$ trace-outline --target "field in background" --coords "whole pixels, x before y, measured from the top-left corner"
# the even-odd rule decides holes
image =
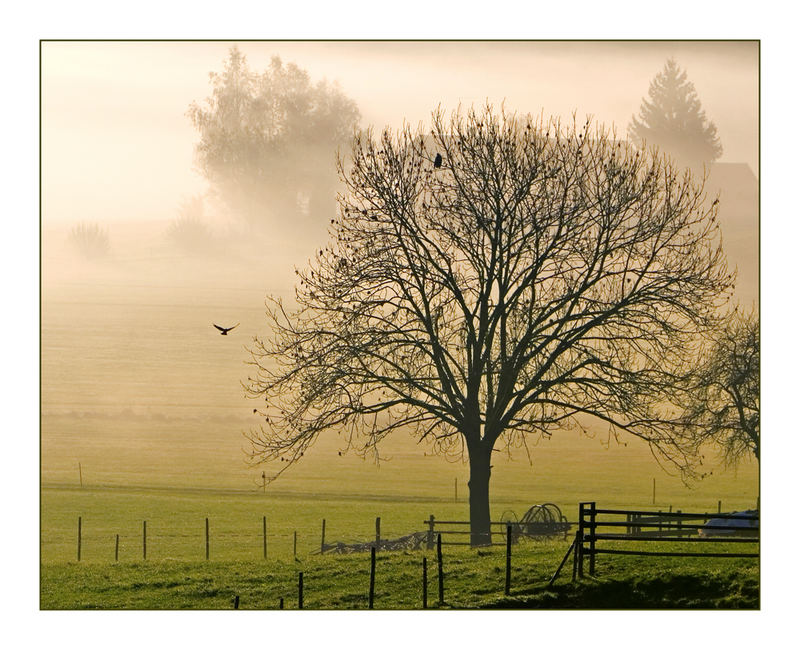
[[[147,520],[152,558],[201,559],[205,516],[211,519],[212,557],[222,560],[247,560],[260,552],[261,516],[268,516],[275,557],[290,559],[293,530],[298,530],[300,552],[305,555],[318,546],[321,519],[326,517],[328,541],[364,541],[374,536],[374,518],[381,515],[384,538],[422,530],[422,520],[429,515],[467,519],[467,467],[462,461],[448,462],[405,435],[394,435],[381,450],[381,464],[345,451],[345,442],[334,437],[323,439],[296,466],[262,491],[261,468],[246,466],[242,431],[259,424],[241,386],[248,373],[246,346],[255,335],[266,335],[262,301],[267,293],[290,296],[294,264],[302,265],[312,251],[267,245],[262,251],[223,250],[215,260],[183,258],[163,248],[163,226],[117,234],[111,230],[112,254],[108,261],[77,262],[64,247],[65,231],[46,231],[43,235],[41,365],[41,499],[42,559],[44,563],[74,560],[77,516],[83,517],[86,562],[112,560],[114,535],[121,534],[121,558],[138,559],[142,520]],[[568,430],[530,447],[531,465],[524,449],[516,451],[513,460],[495,453],[491,489],[493,519],[512,509],[520,517],[534,503],[555,502],[574,521],[579,500],[595,500],[600,505],[714,511],[720,499],[724,510],[754,507],[758,496],[758,468],[753,462],[725,472],[710,453],[707,459],[710,476],[689,488],[660,469],[645,445],[636,439],[609,440],[607,430],[596,430],[591,438]],[[242,324],[227,337],[220,337],[210,323]],[[653,478],[656,482],[656,502],[653,506]]]

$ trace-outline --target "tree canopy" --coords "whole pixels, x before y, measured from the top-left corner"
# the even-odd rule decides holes
[[[715,124],[707,119],[693,84],[688,80],[686,72],[681,70],[673,59],[669,59],[662,71],[657,74],[650,84],[648,92],[650,100],[643,99],[638,118],[633,116],[628,128],[628,135],[639,146],[655,146],[673,156],[679,164],[688,165],[714,161],[723,155]]]
[[[489,105],[481,110],[433,113],[431,130],[356,134],[350,158],[339,165],[343,185],[339,217],[330,221],[331,240],[298,275],[296,307],[268,298],[269,338],[254,341],[248,395],[262,401],[263,426],[248,433],[253,461],[278,461],[280,471],[299,459],[320,434],[339,431],[351,445],[367,452],[393,431],[403,429],[449,453],[468,454],[470,466],[470,506],[473,544],[489,539],[489,480],[493,450],[525,446],[530,436],[548,436],[568,426],[596,423],[646,439],[661,457],[690,472],[693,460],[659,408],[669,385],[691,365],[698,335],[716,326],[718,309],[734,285],[719,244],[715,205],[706,205],[702,185],[658,155],[639,151],[590,123],[570,125],[495,112]]]
[[[193,101],[187,113],[201,136],[196,148],[197,164],[217,194],[232,213],[254,228],[296,228],[298,223],[317,224],[317,233],[324,233],[324,225],[335,211],[336,153],[339,146],[348,142],[359,119],[358,107],[336,86],[323,81],[313,85],[307,72],[292,63],[284,65],[279,57],[273,57],[268,68],[260,73],[251,71],[243,54],[233,46],[221,73],[211,72],[212,94],[202,105]]]
[[[743,313],[737,308],[726,317],[722,327],[712,333],[711,344],[692,374],[684,400],[686,404],[683,415],[684,423],[692,433],[698,448],[709,443],[718,446],[727,464],[734,465],[751,454],[758,460],[760,456],[760,337],[759,318],[757,312]]]

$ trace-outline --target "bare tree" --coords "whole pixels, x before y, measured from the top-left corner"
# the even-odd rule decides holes
[[[529,436],[550,436],[555,430],[591,419],[646,439],[660,455],[688,472],[693,466],[680,438],[657,411],[665,386],[686,370],[697,335],[716,325],[716,309],[733,287],[715,231],[716,204],[705,208],[702,185],[695,185],[689,172],[679,175],[669,162],[616,141],[603,128],[518,117],[485,109],[433,114],[431,135],[407,127],[395,134],[386,129],[377,140],[370,131],[354,136],[351,161],[338,163],[346,191],[340,196],[340,217],[331,222],[332,241],[299,275],[295,308],[268,299],[269,339],[256,341],[251,351],[256,373],[246,386],[250,397],[265,399],[263,426],[249,433],[252,460],[296,462],[321,433],[337,430],[362,452],[372,449],[391,431],[403,429],[449,453],[469,454],[471,543],[490,542],[489,485],[493,450],[524,446]]]
[[[727,316],[722,327],[712,334],[711,346],[690,377],[685,399],[683,422],[690,431],[698,447],[711,443],[719,446],[726,464],[735,465],[750,453],[760,460],[760,351],[759,318],[756,312],[743,313],[737,308]]]

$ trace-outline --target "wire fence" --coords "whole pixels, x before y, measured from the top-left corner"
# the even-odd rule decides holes
[[[431,547],[434,531],[432,519],[404,517],[402,522],[390,520],[387,527],[378,516],[374,521],[374,530],[368,517],[363,522],[349,516],[345,521],[322,518],[316,521],[301,516],[296,522],[286,521],[286,517],[271,519],[267,515],[248,517],[203,517],[191,518],[183,514],[172,517],[161,515],[152,519],[135,520],[114,514],[89,512],[87,516],[78,515],[71,525],[67,519],[43,529],[40,538],[41,561],[135,562],[148,559],[193,561],[204,560],[226,561],[272,559],[290,560],[317,554],[368,550],[369,544],[376,544],[378,548],[413,548],[422,539],[422,546]],[[468,537],[469,526],[465,525],[461,535],[450,535],[447,527],[441,528],[448,520],[436,520],[435,532],[445,532],[445,544],[461,541]],[[501,529],[498,533],[497,545],[505,544]],[[504,511],[503,521],[495,522],[502,529],[508,521]],[[718,501],[712,511],[722,512],[722,502]],[[674,509],[670,507],[657,510],[665,515]],[[393,547],[387,542],[394,541],[401,542]],[[518,524],[518,519],[512,518],[511,523]]]
[[[337,527],[333,536],[325,518],[320,521],[316,531],[309,530],[307,525],[296,530],[288,529],[284,521],[273,529],[265,515],[247,531],[237,530],[229,523],[215,528],[213,519],[207,517],[190,531],[185,528],[177,530],[161,521],[154,526],[152,521],[143,520],[132,526],[132,522],[126,522],[117,533],[104,521],[78,516],[73,533],[62,528],[41,536],[42,557],[87,561],[137,561],[150,559],[203,560],[228,560],[289,559],[324,553],[351,552],[367,549],[371,543],[379,549],[390,549],[392,541],[422,538],[422,533],[400,534],[393,530],[381,530],[381,517],[375,517],[375,534],[365,535],[363,526],[357,531]],[[65,558],[69,545],[74,549]]]

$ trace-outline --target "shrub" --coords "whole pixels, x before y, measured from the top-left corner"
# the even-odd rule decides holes
[[[109,236],[107,230],[103,228],[97,223],[80,223],[72,228],[69,237],[70,242],[73,247],[80,255],[86,259],[99,259],[107,256],[110,248]]]

